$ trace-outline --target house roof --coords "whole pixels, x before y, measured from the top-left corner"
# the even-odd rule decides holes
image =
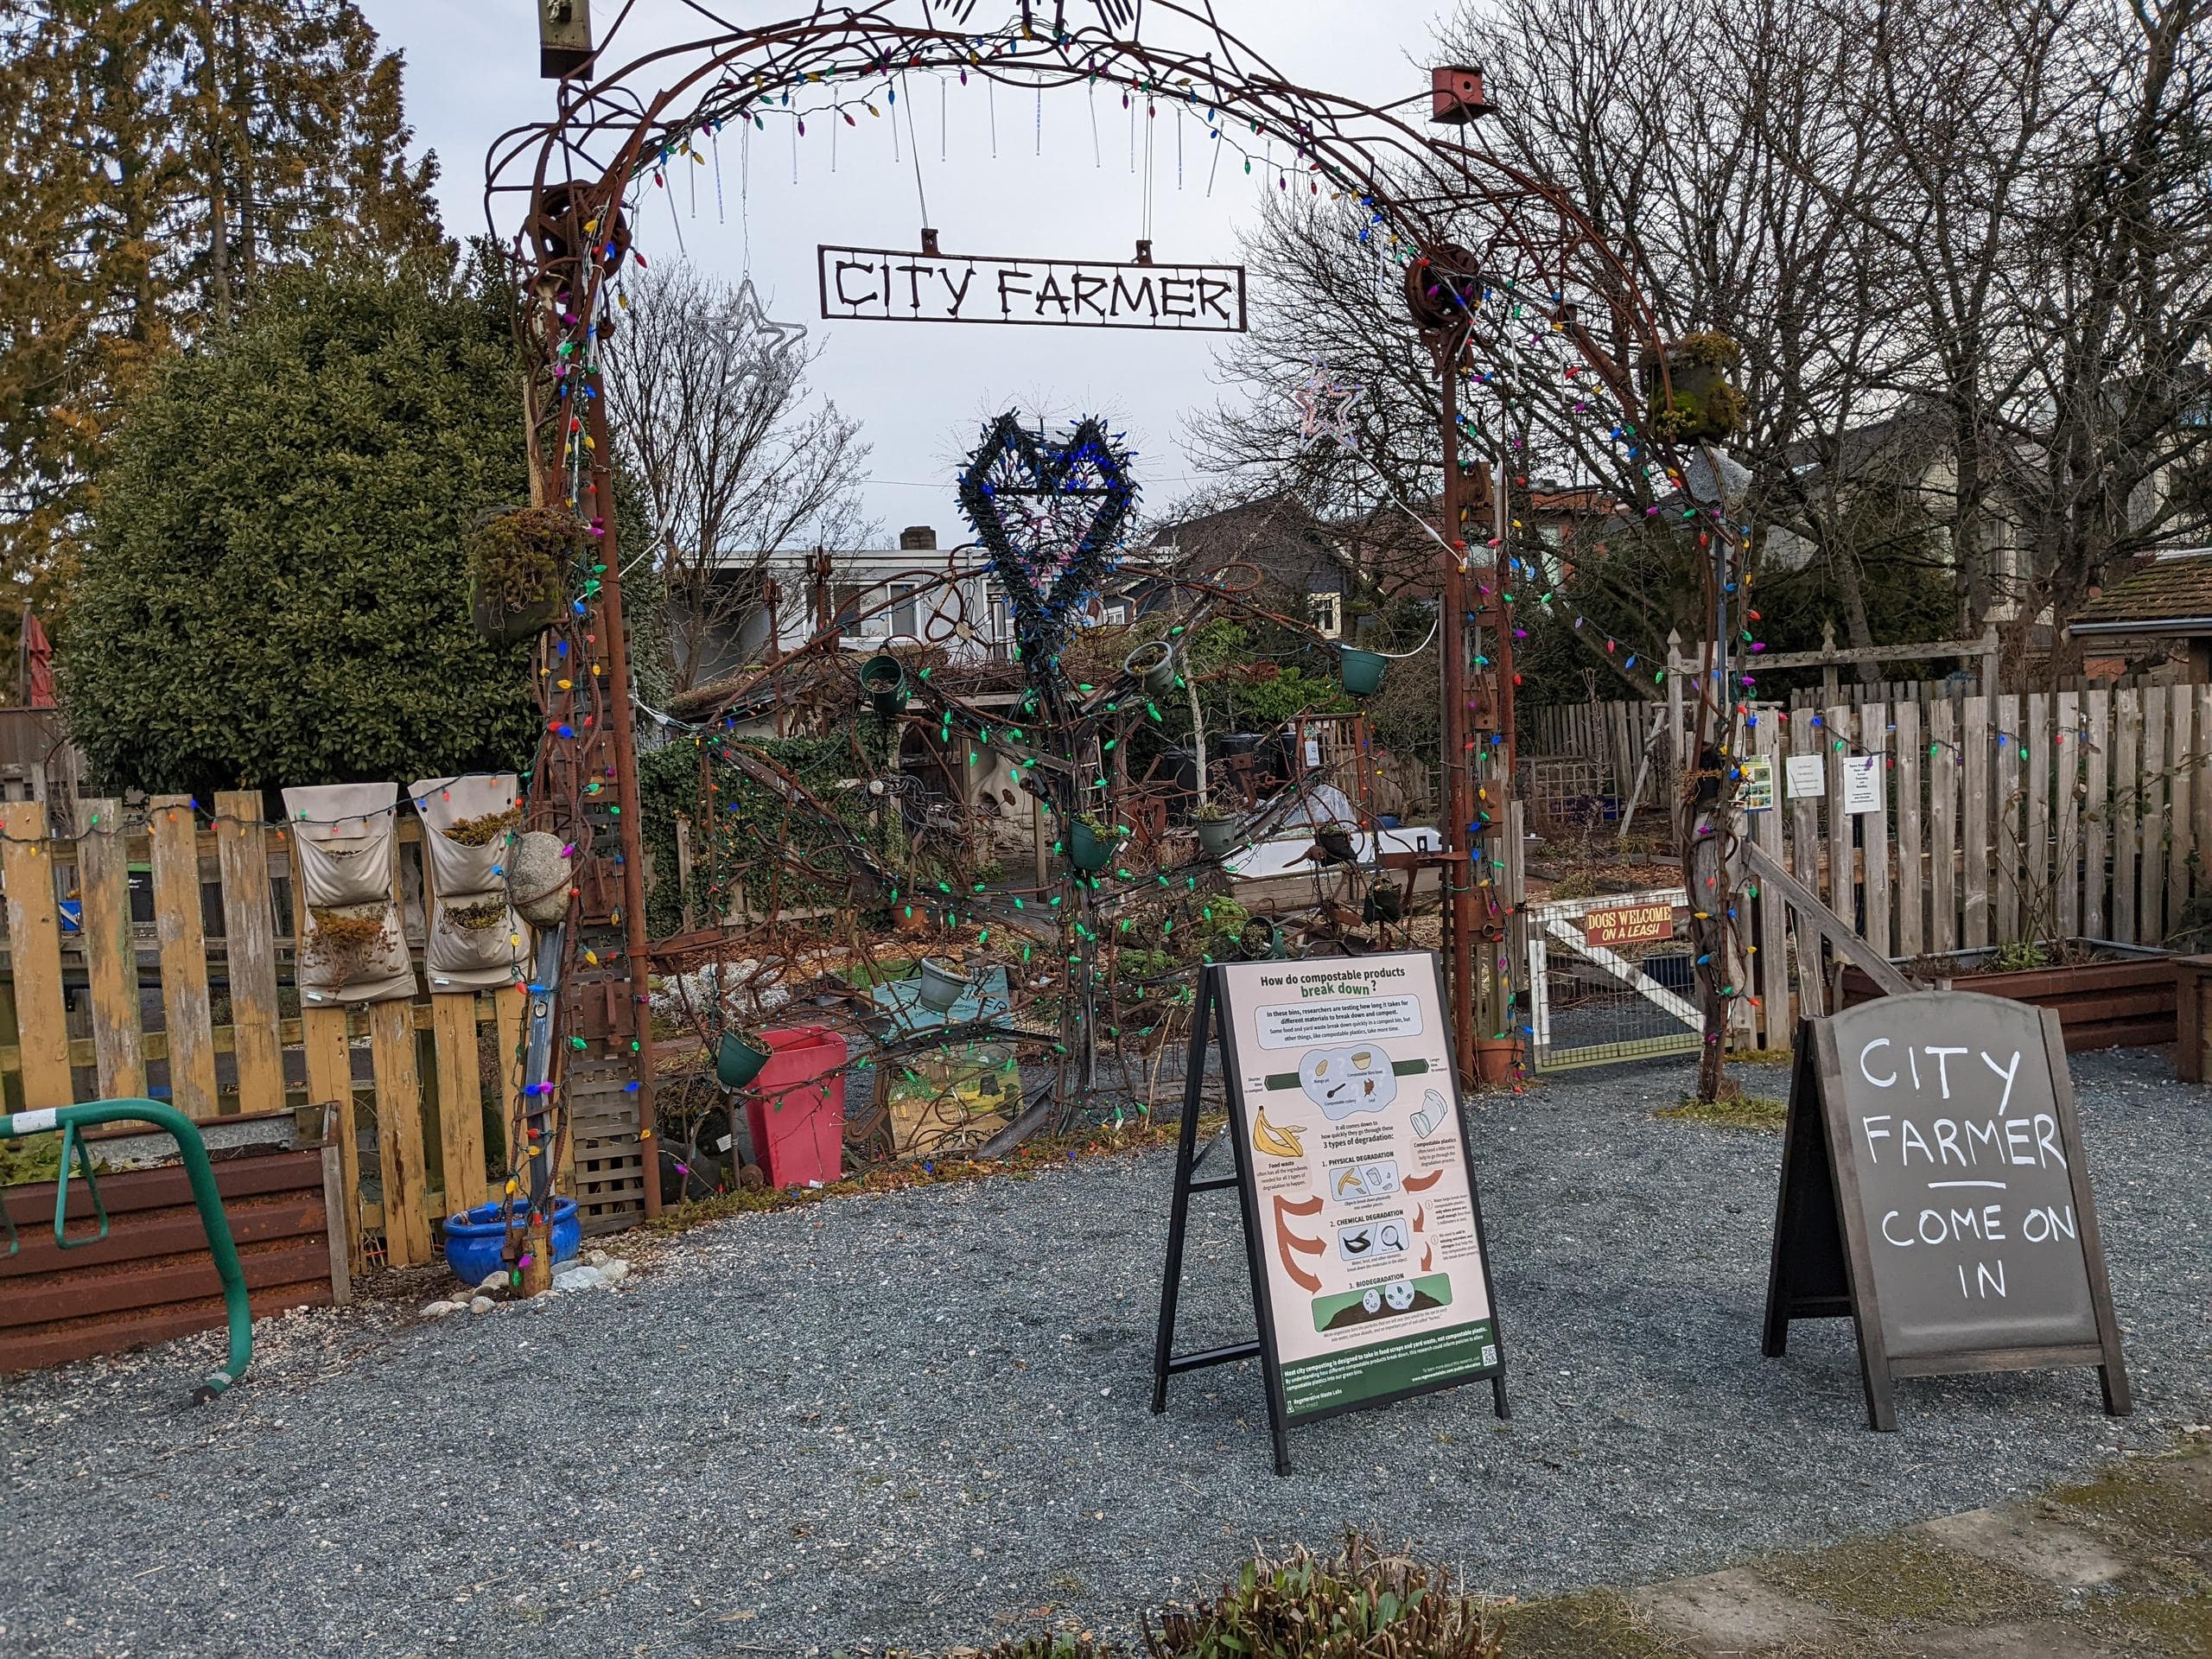
[[[2158,558],[2087,602],[2069,622],[2068,632],[2076,637],[2103,634],[2212,635],[2212,552],[2192,552],[2183,556]]]

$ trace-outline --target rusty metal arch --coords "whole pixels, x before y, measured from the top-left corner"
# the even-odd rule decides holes
[[[1233,147],[1246,137],[1289,145],[1287,168],[1366,219],[1357,234],[1406,268],[1408,310],[1433,347],[1447,402],[1471,359],[1503,365],[1506,327],[1521,306],[1533,306],[1602,382],[1630,435],[1647,425],[1638,365],[1654,362],[1665,385],[1662,326],[1638,278],[1637,250],[1612,247],[1565,192],[1427,119],[1431,91],[1381,106],[1294,83],[1217,21],[1205,0],[1091,0],[1100,22],[1070,29],[1066,0],[1057,0],[1046,27],[1044,0],[1018,0],[1020,16],[995,30],[963,29],[976,0],[884,0],[849,7],[818,6],[779,22],[741,29],[687,0],[718,32],[642,51],[609,71],[638,0],[628,0],[594,56],[594,79],[563,83],[558,114],[505,132],[487,149],[486,213],[495,245],[509,224],[520,338],[547,372],[529,377],[526,405],[533,476],[550,486],[556,472],[540,454],[540,434],[556,416],[568,436],[572,496],[612,500],[603,399],[562,401],[561,393],[594,377],[594,351],[613,327],[604,290],[629,251],[624,204],[632,187],[730,122],[815,114],[822,98],[910,72],[958,74],[1039,91],[1105,84],[1154,103],[1179,101],[1206,116]],[[1724,663],[1708,664],[1693,690],[1700,752],[1731,697]],[[635,865],[635,782],[624,716],[614,721],[627,861]],[[1467,499],[1453,442],[1446,443],[1447,522],[1465,525]],[[1688,475],[1673,445],[1644,435],[1633,439],[1677,486]],[[1173,48],[1141,37],[1145,6],[1198,43]],[[1455,582],[1446,565],[1446,653],[1456,648],[1466,561]],[[1446,696],[1446,753],[1465,753],[1465,743],[1464,699]],[[1451,810],[1456,840],[1470,816],[1474,766],[1462,761],[1466,797]],[[1707,613],[1720,607],[1718,561],[1707,562]],[[606,598],[619,620],[619,560],[611,560]],[[628,944],[633,965],[645,950],[633,910]],[[1515,303],[1489,306],[1493,284]],[[596,528],[613,543],[612,512]]]
[[[1370,209],[1371,232],[1395,243],[1411,261],[1472,249],[1484,275],[1561,308],[1581,353],[1631,417],[1640,405],[1630,357],[1656,346],[1662,328],[1637,276],[1635,251],[1614,249],[1564,191],[1425,120],[1429,92],[1381,107],[1292,82],[1216,20],[1204,0],[1149,0],[1150,10],[1210,43],[1205,50],[1165,48],[1103,24],[1114,11],[1141,25],[1145,6],[1100,6],[1101,24],[1053,32],[1015,22],[988,33],[939,25],[951,8],[924,0],[879,0],[858,8],[821,6],[779,22],[716,33],[645,51],[610,71],[633,0],[595,53],[596,79],[563,85],[563,106],[553,119],[510,129],[486,151],[486,223],[497,241],[503,213],[523,207],[513,238],[518,268],[540,278],[564,270],[582,224],[602,222],[633,181],[716,124],[785,114],[784,92],[910,71],[956,73],[1045,91],[1101,82],[1156,101],[1177,100],[1249,126],[1250,136],[1287,142],[1300,173]],[[588,320],[606,270],[593,264],[564,310]],[[1584,318],[1602,316],[1608,340],[1589,334]]]

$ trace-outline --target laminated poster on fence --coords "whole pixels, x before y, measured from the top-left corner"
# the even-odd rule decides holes
[[[1273,962],[1233,964],[1224,969],[1224,1023],[1237,1084],[1234,1132],[1248,1141],[1274,1337],[1290,1419],[1487,1374],[1497,1367],[1497,1349],[1433,955],[1413,952],[1312,963]]]

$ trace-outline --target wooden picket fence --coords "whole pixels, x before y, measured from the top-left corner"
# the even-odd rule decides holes
[[[1517,709],[1516,747],[1522,758],[1573,757],[1605,765],[1616,793],[1624,796],[1632,786],[1652,734],[1655,717],[1662,722],[1661,757],[1669,753],[1663,729],[1669,705],[1638,700],[1563,705],[1530,705]],[[1653,797],[1647,784],[1646,804]]]
[[[1778,857],[1883,956],[1904,958],[2028,942],[2076,938],[2155,948],[2212,903],[2212,686],[2150,686],[2118,690],[1949,696],[1783,711],[1765,704],[1745,747],[1773,765],[1775,807],[1744,815],[1745,833]],[[1751,899],[1747,936],[1758,961],[1738,964],[1762,1006],[1740,1007],[1737,1040],[1777,1047],[1789,1044],[1792,955],[1780,905]],[[1788,755],[1820,755],[1822,793],[1791,797],[1786,769]],[[1866,811],[1845,810],[1845,767],[1874,760]]]
[[[259,794],[217,794],[211,825],[186,796],[154,797],[137,817],[114,799],[81,799],[68,826],[49,825],[45,801],[0,804],[0,889],[5,895],[5,978],[0,981],[0,1089],[14,1110],[152,1093],[198,1120],[321,1102],[336,1103],[349,1255],[357,1271],[372,1259],[403,1267],[431,1260],[442,1216],[487,1199],[486,1103],[495,1135],[518,1086],[528,999],[521,993],[446,992],[351,1009],[302,1005],[293,976],[304,901],[285,828],[264,822]],[[403,812],[395,895],[417,959],[425,935],[421,823]]]

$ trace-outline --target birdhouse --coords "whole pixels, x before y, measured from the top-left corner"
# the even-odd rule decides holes
[[[588,0],[541,0],[538,6],[541,52],[541,79],[565,79],[577,74],[588,63],[594,54]]]
[[[1492,107],[1485,98],[1483,69],[1478,67],[1448,66],[1432,69],[1432,123],[1465,125],[1490,112]]]

